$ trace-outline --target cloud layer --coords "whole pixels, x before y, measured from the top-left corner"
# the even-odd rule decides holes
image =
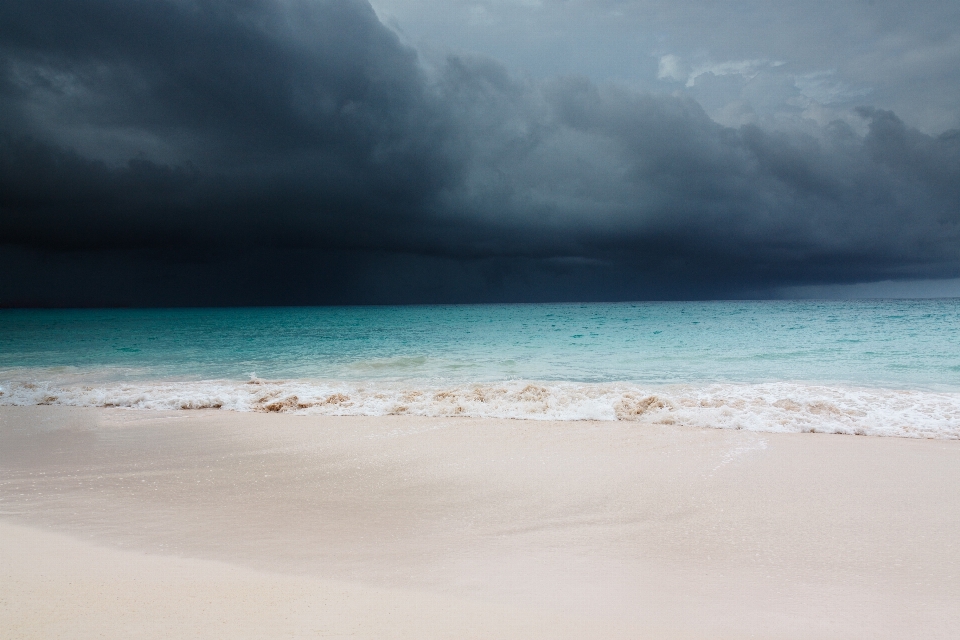
[[[364,2],[353,0],[88,0],[8,0],[0,8],[0,265],[9,275],[0,287],[0,304],[280,304],[673,298],[764,296],[780,287],[960,275],[960,131],[931,136],[908,127],[891,111],[861,107],[865,136],[842,121],[794,132],[719,125],[690,97],[640,93],[576,76],[539,80],[514,76],[492,59],[456,55],[428,68]]]

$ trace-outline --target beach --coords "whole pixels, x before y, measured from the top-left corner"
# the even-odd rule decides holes
[[[553,0],[1,0],[0,16],[0,640],[15,639],[793,640],[960,639],[960,2],[740,2]]]
[[[0,407],[0,636],[16,638],[156,637],[483,638],[851,638],[952,637],[960,621],[960,441],[753,431],[611,421],[536,421],[438,417],[283,415],[221,411],[142,411],[54,406]]]

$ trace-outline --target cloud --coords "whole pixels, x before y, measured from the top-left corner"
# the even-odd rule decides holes
[[[870,89],[869,101],[853,95],[852,99],[896,112],[909,125],[934,134],[960,125],[957,106],[960,102],[960,4],[939,0],[919,0],[909,5],[885,1],[832,3],[810,0],[788,3],[765,0],[719,0],[708,5],[692,0],[648,0],[625,2],[621,0],[545,0],[536,8],[513,3],[482,2],[489,20],[481,26],[467,22],[468,8],[479,4],[474,0],[375,0],[373,4],[393,17],[421,51],[472,51],[504,61],[509,67],[542,79],[570,73],[584,75],[597,82],[615,81],[650,91],[685,91],[701,102],[712,116],[726,104],[708,105],[701,89],[665,86],[658,57],[669,53],[692,66],[705,61],[785,60],[784,66],[763,69],[760,75],[782,76],[791,90],[778,101],[768,94],[740,96],[762,121],[798,112],[783,101],[798,94],[792,79],[833,70],[833,81],[854,92]],[[716,76],[732,82],[741,75]],[[686,82],[690,69],[677,74]],[[657,52],[654,58],[637,52]],[[702,75],[697,84],[712,80]],[[856,106],[845,101],[842,108]]]
[[[893,112],[863,108],[866,136],[837,121],[810,133],[773,132],[754,125],[732,128],[715,123],[692,98],[640,93],[574,76],[540,80],[515,76],[490,58],[453,55],[429,71],[363,1],[249,0],[92,0],[79,4],[58,0],[8,1],[0,7],[0,262],[10,276],[0,287],[0,304],[246,304],[672,298],[774,295],[785,287],[960,275],[960,134],[928,135],[906,126]],[[754,67],[731,65],[731,73],[745,73]]]
[[[837,79],[835,70],[828,70],[801,75],[794,78],[794,84],[803,96],[822,104],[828,104],[840,102],[848,102],[864,98],[870,94],[870,89],[866,88],[854,89]]]
[[[772,61],[764,59],[732,60],[719,62],[709,61],[702,61],[695,64],[689,64],[679,56],[672,54],[667,54],[659,58],[658,78],[680,82],[684,82],[687,88],[694,87],[698,78],[706,74],[711,74],[715,76],[738,75],[749,81],[754,78],[763,70],[775,68],[785,65],[784,61]]]
[[[690,72],[689,68],[680,57],[673,54],[667,54],[660,57],[658,68],[658,78],[680,82],[685,82],[690,76]]]

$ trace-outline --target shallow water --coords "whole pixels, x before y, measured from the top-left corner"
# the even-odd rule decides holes
[[[1,311],[0,321],[0,404],[68,404],[146,408],[205,408],[377,415],[395,413],[567,419],[631,419],[750,429],[960,437],[960,300],[730,302],[231,309]]]

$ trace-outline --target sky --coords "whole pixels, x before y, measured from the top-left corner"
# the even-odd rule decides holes
[[[510,302],[960,295],[960,2],[729,2],[581,0],[228,0],[5,0],[0,6],[0,286],[0,306],[123,306]]]

